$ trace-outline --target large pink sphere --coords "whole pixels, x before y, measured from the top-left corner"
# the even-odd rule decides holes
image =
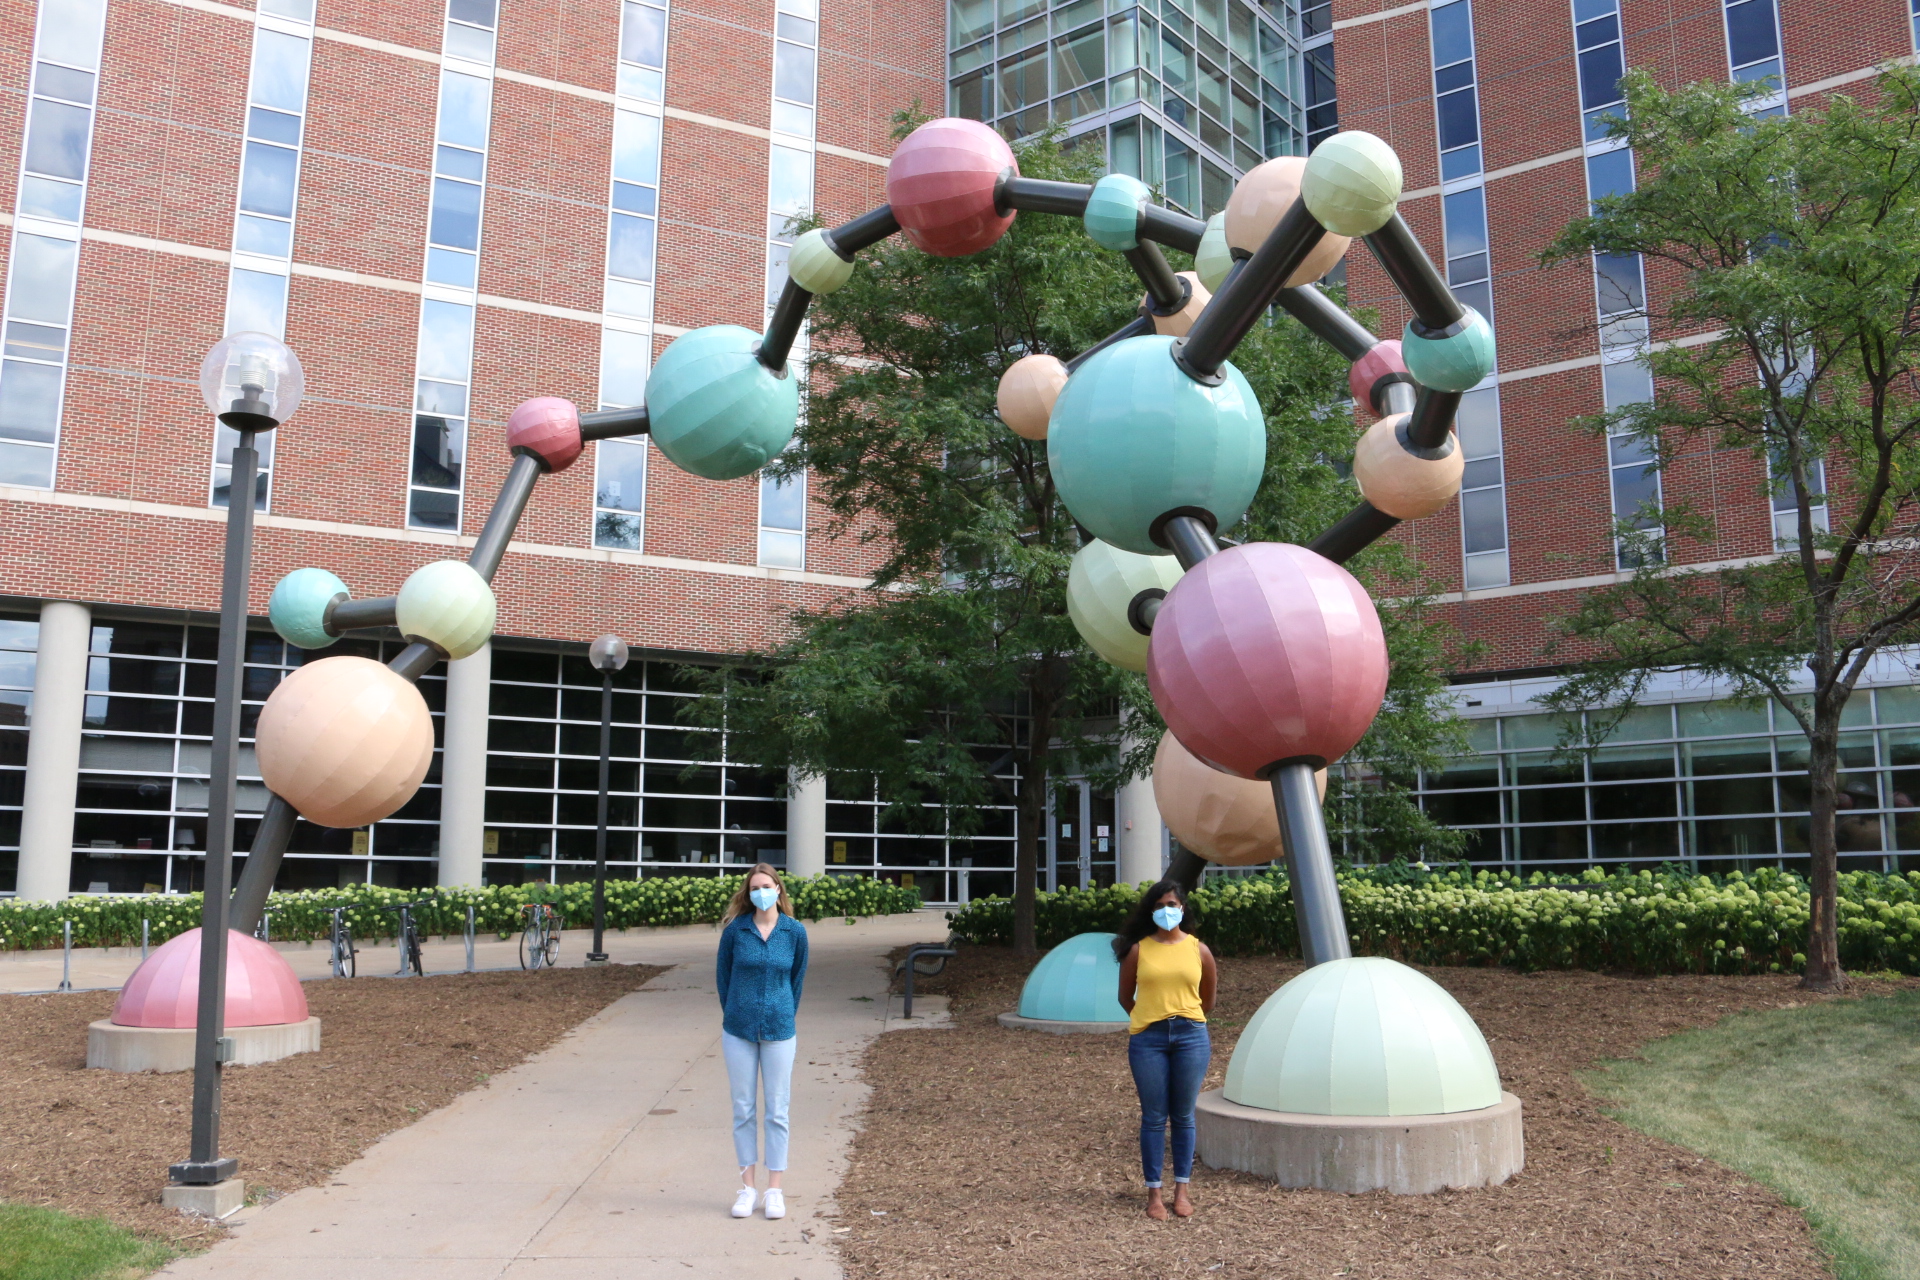
[[[995,204],[995,190],[1002,176],[1018,174],[1017,164],[1004,138],[981,122],[958,118],[941,118],[923,124],[898,146],[888,166],[887,196],[894,215],[910,242],[927,253],[945,257],[967,256],[993,246],[1013,222],[1014,212],[1000,213]]]
[[[110,1021],[117,1026],[191,1028],[196,1026],[202,931],[196,927],[169,940],[152,953],[129,978],[117,1000]],[[304,1022],[310,1015],[301,985],[284,958],[268,944],[238,931],[229,931],[224,1025],[228,1027],[282,1025]]]
[[[508,446],[513,451],[525,450],[540,458],[552,473],[564,470],[579,456],[583,448],[578,410],[572,402],[558,397],[536,397],[523,402],[513,410],[508,422]]]
[[[1255,542],[1225,550],[1190,569],[1172,589],[1155,617],[1146,673],[1155,702],[1170,729],[1193,755],[1221,770],[1247,778],[1265,778],[1276,764],[1304,758],[1319,767],[1341,758],[1362,737],[1380,708],[1387,682],[1388,663],[1382,626],[1368,593],[1344,568],[1300,546]]]

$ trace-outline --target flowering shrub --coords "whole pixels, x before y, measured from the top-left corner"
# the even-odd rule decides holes
[[[331,908],[346,908],[346,919],[357,938],[391,937],[399,916],[388,908],[419,901],[412,915],[423,934],[464,933],[467,907],[474,907],[477,932],[513,933],[523,927],[522,905],[538,901],[553,904],[570,929],[592,926],[592,883],[576,882],[563,885],[540,883],[492,886],[482,889],[404,890],[367,885],[271,894],[267,906],[273,940],[309,941],[328,936]],[[75,946],[138,945],[143,919],[149,923],[149,940],[155,945],[200,924],[202,897],[196,894],[125,897],[76,896],[55,903],[0,901],[0,949],[23,950],[61,945],[63,921],[72,921]],[[637,880],[609,880],[606,885],[606,924],[611,929],[718,922],[742,876],[664,876]],[[786,879],[797,915],[811,921],[834,915],[861,916],[907,912],[921,907],[919,891],[868,878],[821,875]]]
[[[1809,915],[1809,893],[1800,876],[1772,869],[1714,877],[1673,870],[1606,873],[1594,868],[1575,878],[1397,865],[1342,870],[1337,877],[1356,953],[1423,963],[1660,972],[1736,973],[1799,970]],[[1840,876],[1839,921],[1841,962],[1849,968],[1920,973],[1920,872],[1890,875],[1851,871]],[[1281,872],[1210,882],[1193,896],[1200,936],[1222,954],[1299,953],[1288,879]],[[1037,922],[1041,946],[1052,946],[1079,932],[1117,930],[1140,889],[1116,886],[1038,895]],[[968,941],[1006,943],[1011,937],[1012,903],[997,897],[977,901],[951,916],[954,933]]]

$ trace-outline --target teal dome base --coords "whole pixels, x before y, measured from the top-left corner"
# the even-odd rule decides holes
[[[717,325],[693,330],[674,340],[661,355],[647,381],[646,398],[652,439],[670,461],[684,470],[707,479],[728,480],[751,474],[787,447],[797,424],[799,385],[790,370],[778,375],[761,364],[754,353],[761,336],[741,326]]]
[[[1262,480],[1266,448],[1265,424],[1257,398],[1244,376],[1231,364],[1221,366],[1222,381],[1213,387],[1194,381],[1173,362],[1171,335],[1130,338],[1098,352],[1073,374],[1055,404],[1047,437],[1049,465],[1059,493],[1074,517],[1101,540],[1140,555],[1170,555],[1148,535],[1158,517],[1186,509],[1210,512],[1223,532],[1243,517]]]
[[[1223,1097],[1231,1103],[1278,1112],[1357,1117],[1429,1115],[1478,1110],[1499,1104],[1502,1096],[1497,1068],[1481,1032],[1453,997],[1424,974],[1389,959],[1364,956],[1317,964],[1288,982],[1261,1006],[1238,1041],[1227,1072]]]
[[[1021,1018],[1058,1022],[1125,1022],[1129,1017],[1118,1001],[1120,966],[1112,952],[1113,933],[1085,933],[1069,939],[1047,953],[1029,975],[1022,992],[1018,1013]]]

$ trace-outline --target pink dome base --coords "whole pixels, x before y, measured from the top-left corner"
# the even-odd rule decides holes
[[[115,1025],[164,1028],[192,1028],[196,1026],[202,930],[195,928],[175,937],[154,951],[128,980],[116,1002],[110,1021]],[[226,1027],[282,1025],[304,1022],[310,1015],[301,984],[283,957],[268,944],[236,931],[230,931],[224,1021]]]

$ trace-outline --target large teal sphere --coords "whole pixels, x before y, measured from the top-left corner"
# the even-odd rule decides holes
[[[1495,355],[1494,335],[1488,322],[1474,308],[1468,307],[1457,332],[1444,337],[1421,337],[1409,321],[1402,338],[1402,356],[1408,370],[1421,385],[1438,391],[1463,392],[1473,389],[1492,371]]]
[[[1151,197],[1151,191],[1139,180],[1124,173],[1112,173],[1103,177],[1094,185],[1082,220],[1091,239],[1104,248],[1118,252],[1136,249],[1140,214]]]
[[[676,339],[661,354],[647,381],[646,396],[651,435],[662,452],[679,468],[707,479],[728,480],[751,474],[784,449],[794,433],[798,412],[798,379],[789,371],[779,377],[759,362],[753,351],[761,336],[741,326],[717,325],[693,330]]]
[[[337,596],[351,596],[346,584],[334,574],[321,568],[308,567],[294,570],[281,579],[271,594],[268,607],[270,623],[282,639],[299,648],[311,651],[325,649],[338,639],[326,631],[322,623],[328,607]]]
[[[1209,387],[1188,377],[1171,360],[1172,337],[1155,335],[1132,338],[1097,353],[1072,375],[1054,406],[1047,438],[1050,468],[1060,495],[1075,518],[1102,540],[1142,556],[1170,554],[1148,536],[1155,519],[1184,507],[1212,512],[1221,531],[1237,523],[1250,505],[1263,475],[1267,437],[1258,400],[1244,376],[1231,364],[1222,365],[1222,384]]]
[[[1113,933],[1087,933],[1074,936],[1048,952],[1031,972],[1023,988],[1018,1011],[1023,1018],[1070,1022],[1126,1022],[1129,1016],[1118,1001],[1120,969],[1112,950]]]

